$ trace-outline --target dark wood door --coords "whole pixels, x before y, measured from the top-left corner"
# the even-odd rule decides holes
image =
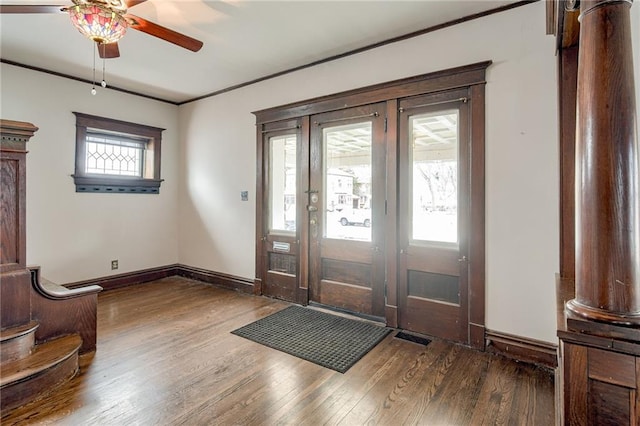
[[[385,104],[375,104],[311,116],[310,159],[310,188],[308,192],[309,254],[309,294],[310,301],[358,313],[375,316],[384,316],[384,251],[385,161]]]
[[[464,342],[468,342],[468,260],[470,172],[470,145],[468,107],[465,96],[466,90],[412,98],[400,101],[399,128],[399,260],[398,267],[399,327],[438,337]]]
[[[302,211],[299,204],[300,194],[300,181],[301,169],[300,164],[304,164],[308,155],[301,142],[301,130],[300,119],[266,124],[262,133],[262,148],[263,155],[262,174],[262,196],[261,235],[259,244],[262,248],[261,259],[262,294],[299,303],[297,290],[300,273],[300,235],[301,231],[300,220]]]

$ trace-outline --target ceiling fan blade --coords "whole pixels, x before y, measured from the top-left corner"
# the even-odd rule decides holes
[[[108,59],[121,57],[120,56],[119,48],[117,43],[110,43],[106,44],[96,43],[98,51],[100,58]]]
[[[125,0],[125,5],[126,3],[127,8],[131,8],[139,4],[148,1],[146,0]]]
[[[0,5],[0,14],[24,14],[47,13],[60,13],[69,5]]]
[[[126,14],[125,17],[129,23],[129,27],[167,41],[194,52],[199,51],[203,45],[203,42],[154,23],[134,15]]]

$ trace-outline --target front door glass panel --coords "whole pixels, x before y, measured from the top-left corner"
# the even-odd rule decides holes
[[[325,238],[367,241],[371,241],[372,147],[372,122],[366,122],[323,128],[323,165],[324,197],[323,224]]]
[[[412,214],[410,235],[413,242],[424,241],[443,243],[458,243],[458,237],[458,111],[449,111],[416,115],[409,118],[409,136],[412,149],[410,150],[412,168],[410,177],[411,193],[409,210]]]
[[[270,215],[269,224],[269,231],[280,233],[294,233],[296,229],[296,149],[297,139],[296,135],[283,135],[269,138],[269,211]]]

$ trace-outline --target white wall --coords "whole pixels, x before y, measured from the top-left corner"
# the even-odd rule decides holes
[[[108,90],[98,90],[96,97],[90,94],[90,85],[8,65],[1,64],[1,118],[30,122],[40,128],[27,145],[27,264],[41,266],[43,276],[55,282],[66,283],[177,263],[177,229],[178,153],[177,132],[178,126],[176,106]],[[159,195],[76,193],[73,181],[75,150],[75,116],[72,111],[95,115],[163,128],[161,173],[164,180]],[[114,272],[109,268],[112,259],[119,259],[119,269]]]
[[[254,275],[256,139],[253,111],[387,81],[487,60],[494,61],[488,69],[486,135],[486,178],[487,328],[555,343],[555,274],[558,270],[558,185],[556,63],[553,37],[545,35],[545,3],[538,2],[529,5],[279,77],[180,107],[181,160],[185,171],[184,186],[180,192],[180,263],[252,279]],[[240,202],[240,190],[250,190],[250,202]]]

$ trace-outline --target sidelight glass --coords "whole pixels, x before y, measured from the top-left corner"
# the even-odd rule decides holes
[[[372,178],[372,122],[367,122],[323,128],[323,137],[324,227],[324,235],[328,238],[367,241],[371,241],[371,227],[372,223],[371,210]]]
[[[411,146],[410,155],[410,189],[409,210],[412,215],[410,235],[413,241],[427,241],[443,243],[457,243],[458,239],[458,129],[458,110],[413,115],[409,120],[409,134]]]
[[[268,183],[269,191],[269,231],[292,233],[296,231],[296,161],[297,138],[296,134],[269,137],[269,179]]]

